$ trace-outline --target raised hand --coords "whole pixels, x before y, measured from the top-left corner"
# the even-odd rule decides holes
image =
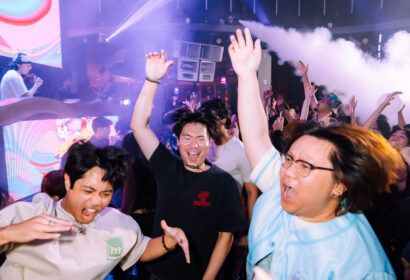
[[[278,130],[283,131],[284,125],[284,117],[282,115],[282,111],[279,116],[276,119],[272,125],[273,130]]]
[[[264,91],[263,98],[265,101],[270,97],[273,96],[272,86],[270,86],[270,88]]]
[[[305,87],[304,90],[305,94],[305,98],[309,99],[309,101],[311,97],[314,96],[318,89],[317,90],[316,86],[314,82],[312,84]]]
[[[390,105],[391,101],[393,101],[394,100],[396,95],[403,94],[401,93],[403,92],[398,91],[388,94],[386,98],[381,104],[383,107],[388,107],[386,106]]]
[[[162,220],[161,222],[161,226],[164,231],[165,235],[175,240],[182,249],[185,255],[186,261],[188,263],[190,263],[189,244],[185,234],[180,228],[174,227],[169,227],[165,221],[166,220]]]
[[[72,230],[73,224],[69,221],[49,216],[44,214],[30,219],[23,222],[11,225],[5,228],[5,236],[8,242],[26,243],[37,239],[54,239],[59,237],[61,232],[66,232]]]
[[[357,105],[357,98],[356,100],[355,96],[351,96],[348,101],[348,102],[343,108],[344,111],[346,116],[353,116],[351,115],[355,114],[355,110]]]
[[[36,77],[34,82],[35,84],[35,86],[39,87],[43,84],[43,80],[39,77]]]
[[[161,49],[161,53],[156,52],[150,53],[146,55],[146,74],[148,78],[157,80],[161,80],[165,75],[170,67],[174,62],[171,60],[167,61],[167,55],[165,51]]]
[[[301,61],[300,60],[295,64],[297,65],[295,65],[299,72],[301,76],[303,76],[307,75],[309,66],[308,64],[306,65]]]
[[[229,54],[232,62],[233,67],[235,71],[238,76],[244,76],[256,73],[259,67],[261,59],[261,48],[259,39],[256,40],[254,45],[249,28],[244,28],[245,39],[240,29],[236,29],[236,37],[233,35],[230,36],[231,44],[228,49]]]

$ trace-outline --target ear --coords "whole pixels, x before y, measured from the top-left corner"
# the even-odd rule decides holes
[[[70,189],[70,185],[71,185],[70,179],[67,173],[64,173],[64,182],[67,193]]]
[[[340,183],[336,183],[332,191],[332,194],[337,197],[340,198],[344,193],[347,189],[347,188],[344,184],[339,182]]]

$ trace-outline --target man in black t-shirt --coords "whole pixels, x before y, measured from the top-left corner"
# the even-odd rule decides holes
[[[160,143],[151,129],[147,126],[151,111],[153,100],[158,84],[173,62],[166,60],[166,53],[161,50],[161,54],[153,53],[147,55],[146,74],[146,80],[135,105],[131,126],[133,133],[150,164],[155,178],[158,190],[157,206],[154,223],[153,236],[158,236],[162,234],[159,221],[165,218],[169,225],[181,227],[189,238],[191,263],[187,265],[182,251],[178,248],[167,256],[151,263],[150,269],[153,274],[153,279],[215,279],[232,245],[233,233],[243,229],[245,225],[242,215],[239,195],[236,186],[235,180],[227,173],[215,166],[205,162],[216,126],[216,121],[202,111],[192,112],[187,110],[178,112],[173,132],[176,134],[181,158],[175,157]]]

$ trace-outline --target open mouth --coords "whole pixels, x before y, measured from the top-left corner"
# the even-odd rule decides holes
[[[292,200],[293,200],[296,195],[296,192],[294,188],[286,184],[283,184],[282,189],[282,201],[288,202]]]
[[[93,208],[84,208],[82,211],[82,218],[83,222],[91,222],[94,218],[97,213],[97,210]]]

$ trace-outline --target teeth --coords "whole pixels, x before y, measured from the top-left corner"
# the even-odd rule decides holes
[[[192,152],[188,154],[195,156],[199,154],[198,153],[194,153]]]
[[[97,211],[95,209],[87,208],[86,207],[86,211],[90,213],[94,213]]]

